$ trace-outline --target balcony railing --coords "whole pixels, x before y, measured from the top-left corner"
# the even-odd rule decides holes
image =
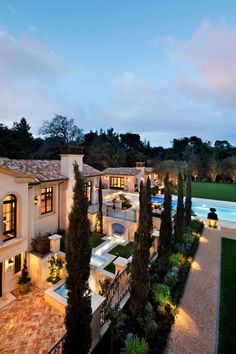
[[[127,221],[132,222],[137,222],[137,219],[136,210],[124,210],[117,208],[114,209],[113,206],[106,206],[106,214],[104,215],[118,219]]]

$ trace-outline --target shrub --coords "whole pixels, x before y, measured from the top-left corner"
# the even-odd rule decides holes
[[[168,285],[162,284],[156,283],[158,284],[154,284],[153,289],[153,293],[155,301],[162,306],[165,306],[171,303],[170,291],[170,287]]]
[[[32,239],[32,244],[33,250],[42,255],[44,255],[50,252],[50,241],[48,237],[48,236],[52,235],[49,233],[50,234],[42,236],[40,235],[35,237],[37,238]]]
[[[166,274],[166,275],[164,279],[165,284],[167,284],[167,285],[172,287],[172,286],[176,285],[176,284],[178,280],[178,272],[172,270],[170,271]]]
[[[28,284],[26,283],[30,282],[31,278],[28,275],[28,270],[27,266],[26,257],[24,260],[24,264],[22,269],[21,272],[21,276],[19,278],[18,283],[19,285],[24,284]]]
[[[142,316],[138,318],[138,324],[145,334],[145,338],[146,338],[150,339],[155,337],[157,329],[157,325],[155,316],[155,312],[151,303],[149,302],[147,302],[144,312]]]
[[[192,219],[190,225],[190,227],[192,231],[197,233],[202,234],[203,229],[204,227],[204,223],[198,219]]]
[[[191,244],[193,241],[193,239],[192,234],[188,233],[185,233],[183,236],[183,242],[187,244]]]
[[[177,267],[179,268],[183,263],[183,255],[180,253],[174,253],[169,257],[169,261],[172,267]]]
[[[62,259],[58,258],[56,254],[54,255],[56,256],[52,256],[50,260],[48,261],[50,265],[50,276],[46,280],[54,284],[58,282],[61,278],[60,277],[60,272],[63,266],[64,261],[63,263]]]
[[[121,350],[121,354],[148,354],[149,350],[149,346],[145,339],[137,336],[134,336],[134,337],[128,340],[125,340],[124,344],[124,348]]]

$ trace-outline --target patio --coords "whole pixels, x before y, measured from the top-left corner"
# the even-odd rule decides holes
[[[26,295],[18,295],[16,301],[0,310],[0,353],[5,354],[11,353],[12,354],[26,354],[30,353],[41,354],[46,354],[52,347],[62,336],[65,332],[64,321],[64,316],[55,309],[46,303],[43,298],[44,290],[40,290],[34,287],[31,287],[31,291]]]

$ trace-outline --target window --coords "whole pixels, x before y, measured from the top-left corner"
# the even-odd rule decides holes
[[[85,183],[85,191],[88,201],[89,205],[91,204],[92,200],[92,183],[93,182],[89,181]]]
[[[15,255],[14,268],[14,273],[19,273],[17,272],[21,271],[21,254],[20,254],[16,256]]]
[[[124,177],[110,177],[110,188],[113,189],[124,189]]]
[[[16,197],[13,195],[9,195],[4,198],[3,203],[3,242],[7,241],[16,237]]]
[[[41,214],[45,214],[53,211],[53,188],[51,187],[41,188]]]

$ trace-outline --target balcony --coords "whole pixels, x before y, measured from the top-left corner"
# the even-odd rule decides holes
[[[114,209],[113,206],[106,206],[104,216],[106,216],[114,218],[131,222],[137,222],[137,214],[136,210],[130,209],[124,210],[117,208]]]

